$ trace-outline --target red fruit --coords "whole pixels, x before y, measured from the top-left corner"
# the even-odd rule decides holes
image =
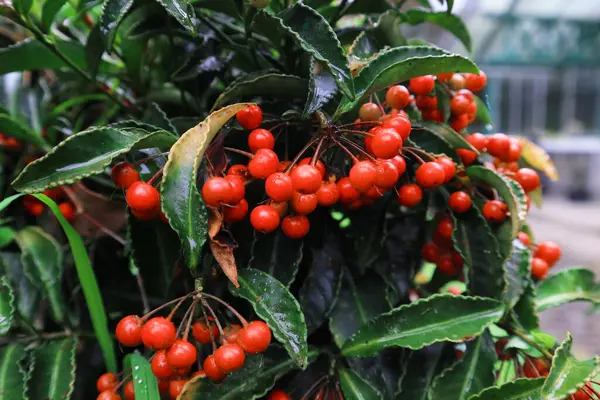
[[[167,353],[167,360],[169,364],[175,368],[185,368],[189,367],[195,363],[197,355],[196,348],[194,345],[185,340],[176,340],[168,350]]]
[[[298,215],[294,216],[288,216],[284,218],[281,225],[283,233],[288,237],[294,239],[300,239],[304,237],[309,232],[310,226],[309,220],[306,216],[302,215]]]
[[[281,216],[279,217],[283,217],[287,214],[288,208],[288,202],[277,202],[271,201],[267,203],[270,206]]]
[[[451,73],[440,73],[436,75],[437,79],[441,82],[446,82],[450,80],[454,74],[455,73],[449,72]]]
[[[157,380],[159,391],[162,394],[164,394],[168,392],[170,380],[168,379],[157,379]]]
[[[113,390],[118,386],[119,382],[118,378],[115,374],[111,372],[107,372],[100,376],[97,381],[97,388],[98,392],[102,392],[106,391]]]
[[[228,326],[223,329],[224,333],[225,339],[223,343],[236,343],[237,341],[237,337],[239,332],[242,328],[242,326],[238,324],[233,324],[229,326]]]
[[[241,346],[236,343],[229,343],[222,346],[216,351],[214,355],[217,368],[224,373],[229,373],[237,370],[241,368],[245,361],[245,355],[244,351]]]
[[[130,380],[124,385],[123,392],[124,396],[126,400],[135,400],[134,382]]]
[[[167,379],[171,377],[175,374],[175,370],[173,366],[168,363],[167,356],[167,351],[164,349],[157,351],[152,359],[151,364],[151,368],[154,375],[158,378],[163,379]]]
[[[252,210],[250,217],[250,221],[255,230],[264,233],[268,233],[274,231],[279,226],[280,220],[280,215],[275,209],[270,206],[266,205],[259,205]]]
[[[337,185],[339,193],[339,197],[341,202],[348,204],[358,200],[360,197],[360,192],[357,191],[351,183],[348,177],[344,177],[338,181]]]
[[[323,182],[320,187],[316,194],[318,205],[325,207],[328,207],[334,204],[338,201],[340,197],[340,193],[337,184],[333,182]]]
[[[403,141],[404,141],[409,137],[411,132],[412,126],[409,119],[401,116],[398,116],[384,121],[380,129],[392,129],[398,133]],[[378,132],[370,132],[375,134]]]
[[[73,206],[70,202],[63,202],[58,205],[58,206],[61,213],[66,220],[70,222],[74,221],[76,217],[75,210]]]
[[[246,217],[249,208],[248,203],[244,198],[240,202],[232,206],[226,206],[222,209],[224,217],[224,221],[228,223],[234,223],[240,221]]]
[[[476,119],[477,115],[477,105],[475,102],[471,102],[469,105],[467,112],[465,114],[467,115],[468,119],[468,123],[471,123]]]
[[[376,167],[374,163],[370,161],[359,161],[352,167],[349,174],[349,178],[350,182],[354,188],[358,191],[363,193],[369,190],[375,183],[377,175]]]
[[[374,200],[381,198],[384,194],[386,190],[385,188],[381,188],[376,186],[372,186],[368,191],[364,193],[362,197],[363,205],[369,205],[374,204]]]
[[[389,160],[390,161],[395,165],[398,171],[399,176],[401,176],[405,173],[406,169],[406,163],[403,156],[402,155],[398,155]]]
[[[318,159],[314,165],[319,171],[321,175],[321,179],[324,179],[326,173],[326,169],[324,164],[319,160]],[[312,159],[311,157],[307,157],[303,159],[297,164],[298,166],[310,164],[312,165]]]
[[[398,180],[400,175],[398,170],[395,164],[390,160],[379,160],[376,165],[377,176],[376,177],[375,186],[381,188],[386,189],[390,188],[394,186]]]
[[[224,178],[220,177],[212,177],[207,180],[204,184],[202,188],[202,195],[205,203],[210,206],[214,207],[218,207],[227,202],[227,199],[231,198],[233,189],[229,181]]]
[[[485,151],[486,148],[488,143],[488,138],[484,135],[480,133],[473,133],[467,137],[467,141],[476,149],[481,152]]]
[[[492,200],[486,202],[482,209],[484,217],[490,222],[495,223],[499,223],[504,221],[506,217],[507,208],[506,204],[500,201],[496,200]]]
[[[294,192],[291,202],[292,207],[297,214],[306,215],[312,213],[316,208],[318,204],[316,194],[301,194],[297,192]]]
[[[142,337],[142,341],[147,348],[155,350],[168,348],[176,341],[176,330],[174,324],[169,320],[163,317],[154,317],[149,320],[143,325],[141,337]]]
[[[588,400],[593,399],[587,393],[587,392],[582,389],[580,389],[572,395],[573,399],[574,400]]]
[[[127,189],[134,183],[140,180],[140,176],[138,172],[132,164],[123,161],[114,165],[111,171],[111,177],[116,187],[123,189]]]
[[[372,145],[373,138],[379,131],[383,129],[381,126],[377,126],[372,128],[368,131],[369,135],[364,135],[364,145],[365,149],[369,154],[373,154]]]
[[[226,375],[218,368],[216,364],[215,355],[209,355],[204,361],[203,365],[203,369],[206,375],[211,381],[215,382],[219,382],[225,379]]]
[[[265,179],[272,174],[278,171],[279,165],[279,160],[276,154],[272,150],[266,149],[259,149],[255,154],[248,164],[248,169],[252,177],[259,179]]]
[[[430,93],[434,89],[435,85],[435,81],[434,76],[430,75],[426,75],[416,78],[410,79],[409,84],[409,88],[412,93],[416,95],[426,95]]]
[[[475,74],[467,73],[463,75],[465,79],[465,88],[473,92],[478,92],[482,90],[486,86],[487,82],[487,78],[484,72],[480,71],[479,75]]]
[[[456,115],[451,119],[450,124],[453,130],[457,132],[461,132],[462,131],[468,126],[469,122],[469,118],[467,114],[459,114],[461,115]]]
[[[272,199],[277,202],[287,201],[291,199],[294,189],[292,178],[287,174],[280,172],[276,172],[268,177],[265,183],[265,191],[268,196]]]
[[[449,199],[449,206],[451,210],[457,213],[463,213],[469,210],[472,205],[472,201],[470,196],[466,193],[462,191],[457,191],[452,194]]]
[[[539,244],[536,249],[534,256],[545,260],[550,267],[554,266],[561,256],[561,249],[559,245],[554,242],[546,241]]]
[[[529,246],[531,242],[531,240],[528,234],[524,232],[519,232],[518,234],[518,238],[525,246]]]
[[[461,159],[462,163],[466,166],[468,166],[474,163],[477,158],[477,153],[471,150],[467,149],[464,149],[460,148],[462,149],[457,149],[457,153]]]
[[[160,206],[160,194],[153,186],[145,182],[137,181],[132,184],[127,190],[126,195],[126,200],[131,209],[143,212],[147,212],[157,210]]]
[[[422,201],[423,195],[422,189],[418,185],[414,184],[407,184],[402,186],[401,186],[398,192],[398,200],[399,204],[408,207],[413,207],[417,205]]]
[[[532,169],[528,168],[521,168],[516,172],[515,180],[523,187],[524,191],[528,193],[536,189],[541,185],[539,176],[537,172]]]
[[[189,379],[177,379],[175,380],[171,380],[169,383],[169,392],[170,398],[174,400],[178,398],[188,380]]]
[[[134,217],[139,220],[151,220],[155,218],[159,213],[161,209],[156,209],[148,211],[141,211],[133,209],[131,209],[131,212]]]
[[[511,355],[509,352],[505,351],[505,347],[509,339],[505,338],[500,338],[502,339],[498,339],[495,343],[495,350],[497,354],[499,360],[506,361],[511,359]]]
[[[245,192],[244,179],[236,175],[227,175],[224,179],[230,184],[231,188],[229,195],[224,202],[226,204],[233,205],[238,203],[245,198]]]
[[[100,393],[96,400],[121,400],[121,396],[112,391],[105,391]]]
[[[460,253],[455,250],[453,250],[452,249],[451,254],[453,265],[457,268],[462,268],[463,264],[464,266],[464,261]]]
[[[254,153],[261,149],[268,149],[272,150],[275,144],[275,140],[271,132],[265,129],[260,128],[252,130],[248,137],[248,143],[250,150]]]
[[[134,315],[130,315],[121,319],[118,324],[116,328],[116,336],[119,343],[125,346],[134,347],[139,345],[142,341],[141,334],[142,336],[142,321],[138,316]]]
[[[246,165],[239,164],[235,164],[230,167],[227,172],[227,175],[234,175],[238,176],[244,180],[244,181],[248,181],[250,179],[250,175],[248,169]]]
[[[362,105],[359,110],[359,116],[361,120],[366,121],[377,121],[381,116],[381,110],[379,106],[374,103],[370,102]]]
[[[459,288],[455,286],[450,286],[452,287],[447,288],[447,292],[454,295],[460,295],[462,292],[463,291]]]
[[[429,262],[436,263],[437,263],[438,260],[440,255],[440,250],[437,245],[433,242],[428,242],[423,246],[422,251],[421,253],[424,260]]]
[[[304,194],[308,194],[315,193],[321,185],[322,180],[322,176],[319,170],[314,166],[309,164],[307,165],[300,165],[293,169],[291,176],[294,191]]]
[[[384,128],[379,130],[372,139],[371,146],[372,154],[379,158],[386,159],[392,158],[398,154],[402,147],[402,140],[401,135],[395,131],[397,130]]]
[[[445,178],[444,183],[448,183],[454,176],[456,172],[456,167],[454,162],[449,158],[445,156],[441,156],[435,161],[444,168]]]
[[[431,97],[428,95],[417,95],[415,101],[416,105],[420,110],[427,111],[432,111],[436,109],[437,109],[438,104],[438,100],[436,96]]]
[[[245,129],[252,130],[257,128],[261,125],[263,117],[261,108],[257,105],[252,105],[236,113],[236,118],[239,124]]]
[[[396,85],[391,87],[387,90],[385,99],[387,104],[392,108],[399,110],[405,108],[409,104],[410,100],[410,93],[406,87],[400,85]]]
[[[217,340],[220,334],[218,328],[215,324],[211,323],[209,328],[205,321],[198,321],[193,324],[192,330],[192,334],[196,341],[197,341],[201,344],[207,344],[211,343],[211,330],[212,332],[212,337]]]
[[[283,390],[279,389],[274,389],[276,390],[271,391],[267,397],[267,400],[292,400],[292,398],[286,394]]]
[[[416,172],[416,181],[418,185],[425,189],[432,189],[437,187],[444,183],[445,179],[445,173],[444,169],[441,165],[436,162],[426,162],[419,167]]]
[[[252,321],[238,333],[238,343],[247,354],[257,354],[266,350],[270,344],[272,336],[271,331],[267,324],[262,321]]]
[[[454,228],[452,220],[449,218],[444,218],[439,221],[439,222],[436,230],[439,235],[444,238],[450,240],[452,239],[452,235]]]
[[[39,202],[25,202],[24,200],[24,206],[27,212],[31,215],[36,217],[42,214],[45,208],[43,203]]]
[[[459,271],[453,263],[451,254],[445,253],[446,254],[441,254],[436,264],[439,270],[443,273],[450,276],[456,275]]]
[[[509,138],[510,142],[509,148],[508,151],[503,159],[503,161],[508,162],[516,162],[520,159],[522,151],[522,146],[518,140],[518,139]]]
[[[509,151],[510,147],[510,140],[508,136],[499,132],[488,137],[487,151],[493,156],[503,159]]]
[[[450,102],[450,107],[452,114],[457,115],[464,114],[469,111],[469,105],[471,104],[471,100],[470,100],[465,96],[459,95],[455,95]]]
[[[439,109],[434,109],[432,110],[423,110],[422,113],[422,117],[424,120],[428,120],[435,121],[441,123],[445,121],[443,115]]]

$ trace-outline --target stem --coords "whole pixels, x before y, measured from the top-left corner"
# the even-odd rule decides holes
[[[182,318],[181,322],[178,327],[176,334],[176,337],[179,337],[184,326],[190,326],[185,322],[190,320],[190,315],[194,316],[193,315],[193,312],[197,303],[197,299],[195,298],[194,298],[193,302],[187,310]],[[187,340],[187,336],[186,334],[186,338],[183,340]],[[186,333],[187,334],[187,330]]]
[[[149,317],[153,315],[157,312],[179,301],[185,300],[186,299],[192,295],[197,293],[194,291],[178,298],[172,300],[160,306],[146,314],[140,320],[144,321]]]
[[[237,312],[234,308],[224,301],[217,297],[204,293],[201,294],[206,297],[207,297],[216,301],[228,308],[238,319],[242,324],[245,328],[248,324],[248,323],[246,319]],[[216,318],[216,315],[212,317]]]
[[[184,303],[187,298],[187,296],[186,296],[179,301],[171,311],[166,319],[170,321],[180,306]]]
[[[165,167],[162,167],[153,175],[147,183],[151,185],[153,185],[155,180],[162,175],[164,168]]]
[[[368,132],[356,130],[344,129],[340,129],[339,132],[346,133],[357,134],[370,137],[373,137],[374,135]]]
[[[75,334],[71,331],[65,331],[63,332],[42,333],[30,336],[19,338],[3,338],[7,340],[0,341],[0,344],[4,345],[9,343],[24,344],[37,340],[50,340],[73,336],[71,335]],[[78,335],[82,336],[81,334]]]
[[[187,341],[189,333],[192,323],[194,316],[194,312],[198,303],[198,299],[194,299],[191,309],[193,310],[190,314],[186,327],[183,338],[184,341]]]
[[[535,366],[535,365],[528,356],[525,356],[525,362],[529,364],[534,372],[535,372],[536,376],[536,377],[540,377],[540,375]]]
[[[150,311],[150,307],[148,298],[140,271],[138,269],[138,273],[136,275],[136,281],[140,292],[141,300],[142,298],[143,311],[144,313],[148,313]]]
[[[308,396],[315,390],[323,384],[323,383],[328,377],[325,375],[315,382],[302,397],[301,400],[308,400],[309,398]]]
[[[337,127],[340,128],[351,127],[359,125],[366,125],[381,126],[383,123],[379,121],[361,121],[357,122],[340,125]]]
[[[318,159],[321,148],[326,138],[326,136],[322,136],[318,143],[313,156],[311,160],[310,164],[314,166],[316,163]]]
[[[222,344],[224,339],[225,341],[225,335],[222,327],[214,311],[210,306],[206,300],[202,297],[201,300],[204,307],[208,308],[208,309],[216,323],[219,332],[220,334]],[[216,351],[216,343],[214,340],[212,344],[213,346],[213,352]],[[207,325],[209,328],[210,330],[210,325]],[[212,332],[211,334],[211,339],[212,337]]]
[[[542,353],[547,359],[547,360],[551,361],[553,357],[551,353],[550,353],[545,349],[539,345],[533,340],[531,339],[525,334],[519,330],[513,328],[512,333],[514,334],[520,338],[524,341],[532,346]]]
[[[317,136],[317,137],[312,138],[294,158],[290,164],[286,169],[284,172],[287,174],[293,168],[300,158],[316,141],[320,139],[321,138]]]
[[[362,147],[350,140],[344,137],[340,137],[340,140],[349,145],[353,148],[369,158],[370,160],[374,161],[377,159],[371,155],[367,152]]]
[[[92,217],[87,213],[83,211],[79,214],[88,220],[93,224],[98,227],[101,231],[112,238],[119,243],[124,246],[126,245],[126,242],[124,238],[113,231],[106,227],[101,223]]]
[[[251,159],[255,156],[251,153],[237,149],[229,147],[224,147],[224,150],[229,151],[243,155]]]
[[[341,149],[347,153],[354,163],[360,162],[359,161],[350,150],[340,143],[337,139],[333,139],[334,141]]]
[[[164,153],[159,153],[145,158],[137,161],[131,165],[134,167],[136,167],[147,162],[157,158],[165,156],[169,154],[169,152],[162,152]]]
[[[201,299],[201,307],[207,328],[208,328],[210,337],[213,350],[213,354],[215,352],[217,348],[215,339],[212,332],[212,328],[205,309],[208,305],[204,299]],[[214,316],[213,318],[215,319],[220,335],[223,335],[223,331],[221,327],[220,322]],[[214,312],[211,313],[214,315]]]
[[[422,164],[426,163],[425,162],[419,155],[410,148],[403,148],[403,150],[404,150],[413,156]]]

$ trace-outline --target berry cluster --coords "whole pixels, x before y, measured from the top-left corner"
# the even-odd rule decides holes
[[[77,215],[76,210],[72,202],[69,200],[63,186],[45,190],[43,194],[56,201],[58,201],[58,207],[61,213],[67,221],[71,222],[74,221]],[[28,214],[36,217],[40,216],[44,211],[46,207],[44,203],[31,195],[25,195],[23,198],[23,207]]]
[[[199,376],[208,378],[215,382],[220,382],[226,378],[228,374],[241,368],[244,364],[247,354],[257,354],[266,350],[271,342],[271,331],[267,324],[258,320],[248,322],[234,309],[221,299],[199,291],[195,291],[187,295],[171,301],[141,317],[134,315],[127,316],[120,320],[116,328],[116,337],[121,345],[129,347],[143,346],[154,353],[151,358],[151,369],[157,379],[160,391],[175,400],[188,380]],[[123,395],[126,400],[131,400],[135,398],[133,382],[126,377],[120,381],[114,373],[105,373],[96,382],[99,393],[98,400],[120,400],[119,389],[123,386]],[[241,324],[232,324],[223,328],[208,300],[213,300],[227,307],[239,320]],[[199,365],[197,346],[212,344],[213,353],[205,358],[200,369],[192,373],[193,365]],[[192,303],[185,313],[177,329],[172,321],[177,311],[184,302],[191,298]],[[156,312],[175,304],[168,317],[153,316]],[[198,305],[202,311],[202,317],[196,319]],[[190,331],[196,343],[188,341]]]
[[[6,135],[2,133],[0,133],[0,147],[1,147],[5,149],[15,151],[20,149],[21,145],[20,141],[12,137]]]
[[[526,246],[533,250],[533,257],[531,263],[531,273],[534,278],[538,280],[541,280],[546,278],[550,269],[557,263],[561,256],[562,252],[560,246],[554,242],[550,241],[545,241],[535,245],[531,245],[531,240],[528,234],[524,232],[520,232],[518,236],[519,240]]]
[[[432,241],[425,243],[422,249],[422,255],[424,260],[436,264],[439,271],[448,276],[458,276],[462,274],[462,269],[464,261],[460,253],[453,247],[452,234],[454,228],[453,223],[451,218],[445,216],[440,219],[432,236]],[[464,276],[459,276],[460,280],[464,280]]]
[[[126,190],[126,201],[130,209],[133,216],[141,220],[149,220],[159,216],[164,220],[164,216],[161,210],[161,204],[160,193],[153,185],[154,180],[163,172],[161,170],[147,182],[142,181],[135,165],[122,161],[113,166],[111,172],[111,178],[116,187],[122,189]]]

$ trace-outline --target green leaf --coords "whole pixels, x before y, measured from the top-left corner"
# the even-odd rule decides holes
[[[308,85],[308,93],[302,116],[306,117],[319,110],[337,93],[337,88],[335,80],[329,70],[322,67],[322,63],[311,57],[311,66],[310,77]]]
[[[432,121],[422,120],[424,121],[419,121],[418,125],[424,129],[424,130],[444,139],[445,141],[451,145],[453,149],[466,149],[479,153],[463,136],[455,131],[450,127],[446,124],[443,124]]]
[[[53,313],[53,318],[59,323],[64,321],[65,315],[65,305],[61,290],[61,286],[63,266],[63,258],[60,246],[53,237],[38,227],[29,226],[18,232],[15,238],[22,251],[22,263],[25,274],[34,285],[44,291]]]
[[[37,399],[58,400],[69,399],[74,390],[75,376],[75,359],[77,343],[77,339],[73,338],[68,338],[60,340],[53,340],[35,349],[33,353],[35,360],[32,376],[29,382],[29,392],[32,399]]]
[[[541,392],[542,396],[545,400],[560,400],[576,392],[578,388],[596,376],[600,371],[600,357],[597,356],[593,359],[582,361],[575,359],[571,352],[572,342],[572,338],[569,333],[564,342],[555,350],[550,371],[545,382]]]
[[[189,0],[157,0],[166,10],[173,17],[187,30],[195,37],[197,34],[197,29],[198,21],[194,9]]]
[[[13,292],[11,285],[7,276],[2,276],[0,279],[0,336],[7,334],[11,327],[13,320],[15,310],[14,305],[15,300]],[[1,384],[0,388],[2,388]]]
[[[137,353],[133,353],[130,357],[130,362],[132,377],[134,383],[135,399],[138,400],[160,400],[160,395],[156,378],[152,371],[149,361],[144,357]]]
[[[429,392],[429,399],[432,400],[445,398],[459,400],[465,400],[489,386],[493,385],[495,380],[494,369],[494,364],[496,360],[496,355],[493,341],[489,335],[485,333],[476,339],[468,344],[465,352],[462,358],[435,378]]]
[[[0,394],[4,400],[27,400],[26,374],[22,366],[23,362],[27,356],[25,346],[21,344],[11,344],[0,347]]]
[[[600,304],[600,282],[595,281],[595,274],[590,270],[583,268],[569,268],[558,272],[550,276],[538,284],[536,300],[539,312],[541,311],[573,301],[588,301],[596,304]]]
[[[24,16],[24,15],[28,14],[33,4],[33,0],[12,0],[12,4],[15,10],[20,14]]]
[[[492,118],[489,110],[487,106],[482,99],[478,96],[474,96],[476,106],[477,106],[476,116],[482,123],[487,124],[493,124]]]
[[[286,286],[290,286],[294,280],[299,268],[302,258],[303,240],[292,239],[283,234],[280,229],[268,234],[264,234],[259,232],[255,232],[252,248],[252,255],[247,267],[261,270],[268,273]]]
[[[511,215],[512,229],[512,238],[515,238],[523,225],[527,214],[526,196],[520,185],[516,182],[484,166],[472,166],[466,169],[466,175],[474,180],[483,182],[489,185],[498,192],[501,197],[508,206]]]
[[[304,100],[308,88],[306,80],[293,75],[275,74],[267,74],[246,80],[242,79],[237,81],[228,87],[216,100],[212,108],[213,111],[223,106],[236,101],[245,100],[251,100],[258,96],[269,96],[269,98],[278,99],[282,98],[289,99],[299,98]]]
[[[284,345],[290,356],[300,367],[305,368],[307,364],[307,330],[304,316],[297,301],[287,288],[280,282],[264,272],[256,269],[243,269],[238,272],[239,288],[230,287],[231,292],[235,295],[245,299],[250,302],[258,316],[268,324],[276,338]]]
[[[416,10],[410,10],[403,14],[403,22],[413,25],[419,24],[425,22],[429,22],[437,25],[447,30],[459,39],[464,45],[468,52],[472,52],[472,41],[468,30],[462,19],[456,15],[445,12],[433,12],[414,9]]]
[[[15,306],[20,318],[31,324],[33,324],[39,309],[40,294],[40,290],[31,283],[29,279],[25,276],[21,262],[21,258],[19,253],[8,253],[4,252],[0,254],[0,272],[7,276],[11,284],[15,298]]]
[[[348,217],[351,222],[350,226],[346,231],[352,244],[349,246],[351,255],[349,262],[353,265],[357,266],[359,271],[363,273],[374,263],[381,253],[386,239],[387,234],[385,220],[385,202],[381,201],[371,207],[363,208],[353,212],[348,213]]]
[[[402,20],[401,15],[397,10],[393,9],[385,12],[380,15],[372,30],[370,30],[370,34],[374,36],[380,46],[379,51],[386,46],[392,48],[406,45],[407,43],[406,39],[402,32],[401,26]]]
[[[105,49],[103,41],[103,35],[100,26],[96,25],[90,32],[87,39],[85,50],[87,69],[89,72],[91,77],[95,78],[98,72],[100,62],[104,53]]]
[[[469,400],[542,400],[541,393],[541,389],[545,380],[544,376],[539,378],[531,379],[525,378],[517,379],[499,386],[492,386],[482,391],[478,394],[469,398]]]
[[[334,31],[327,21],[317,11],[300,2],[288,8],[276,16],[267,13],[263,11],[258,13],[254,20],[254,25],[275,23],[283,30],[291,35],[298,45],[317,59],[326,64],[334,78],[340,90],[351,100],[355,99],[353,80],[349,68],[347,59],[343,49]]]
[[[405,399],[418,400],[426,400],[428,397],[428,391],[433,381],[436,376],[436,372],[443,367],[443,349],[444,345],[440,343],[429,346],[417,351],[411,351],[408,362],[406,366],[406,373],[399,383],[399,389],[395,399],[399,400]]]
[[[419,300],[413,303],[401,306],[379,316],[359,329],[342,347],[342,354],[346,356],[370,356],[387,347],[396,346],[418,349],[439,341],[460,341],[466,336],[478,335],[489,325],[496,322],[502,317],[504,310],[503,306],[495,300],[477,297],[457,296],[446,294],[440,294]]]
[[[133,4],[133,0],[106,0],[102,7],[102,13],[100,17],[98,25],[104,42],[105,49],[108,50],[112,48],[115,37],[120,24],[130,8]]]
[[[163,130],[152,132],[134,128],[124,129],[117,129],[113,127],[104,127],[102,128],[91,128],[68,137],[56,146],[46,155],[26,166],[19,176],[12,183],[14,188],[18,191],[26,193],[40,192],[46,189],[72,183],[83,178],[104,172],[105,168],[117,157],[134,149],[156,147],[167,149],[176,142],[176,137]]]
[[[531,252],[516,238],[513,242],[511,258],[506,261],[505,266],[507,283],[503,298],[511,309],[519,300],[525,289],[529,283],[530,273]]]
[[[68,99],[63,102],[55,107],[52,111],[50,115],[52,117],[57,117],[71,108],[79,105],[83,105],[88,102],[93,101],[106,100],[108,99],[105,94],[96,93],[94,94],[87,94]]]
[[[49,146],[39,133],[37,133],[22,123],[12,118],[6,114],[0,114],[0,132],[2,132],[8,136],[30,143],[38,147],[42,150],[48,150]]]
[[[461,160],[456,151],[444,137],[435,134],[430,131],[420,129],[416,129],[411,132],[410,138],[405,141],[406,145],[418,148],[431,154],[438,155],[445,155],[451,158],[455,163],[460,164]]]
[[[200,253],[208,232],[206,208],[197,186],[198,169],[204,154],[210,143],[225,123],[239,111],[251,105],[251,103],[240,103],[223,108],[211,114],[203,121],[183,134],[172,147],[164,169],[161,189],[162,209],[170,224],[180,237],[188,267],[194,269],[199,261]]]
[[[345,368],[340,368],[338,371],[340,384],[346,400],[372,400],[383,399],[382,395],[372,384],[365,380],[359,375],[353,371]]]
[[[143,122],[157,127],[165,130],[175,135],[177,134],[177,130],[168,117],[165,111],[163,111],[157,103],[151,102],[145,112],[143,118]]]
[[[450,106],[451,96],[444,88],[440,82],[436,80],[435,85],[435,95],[438,101],[438,108],[442,114],[443,121],[449,121],[451,114],[451,110]],[[441,125],[445,128],[449,127],[446,125]],[[425,122],[434,122],[432,121],[428,121],[422,120]],[[458,135],[461,139],[462,139],[462,136]],[[452,128],[450,130],[454,132]]]
[[[46,32],[50,29],[55,17],[60,10],[67,1],[68,0],[46,0],[43,2],[42,13],[42,18],[41,22],[43,31]]]
[[[518,321],[518,322],[525,330],[530,331],[538,329],[540,325],[536,301],[536,292],[535,285],[532,279],[528,277],[528,282],[524,289],[524,291],[519,300],[513,307],[514,315]]]
[[[203,399],[220,400],[252,400],[260,398],[268,393],[280,377],[297,368],[293,360],[288,357],[283,349],[277,346],[271,346],[266,352],[256,355],[248,355],[242,369],[231,374],[220,384],[213,383],[207,378],[195,378],[187,383],[178,399],[183,400],[199,400]],[[317,352],[312,350],[308,355],[310,361],[316,358]]]

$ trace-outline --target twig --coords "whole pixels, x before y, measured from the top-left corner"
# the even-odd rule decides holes
[[[513,329],[512,328],[512,333],[519,337],[521,339],[535,348],[541,353],[550,361],[551,361],[553,357],[551,353],[550,353],[545,349],[539,345],[533,340],[531,339],[525,334],[519,330]]]
[[[249,324],[248,323],[246,319],[237,312],[234,308],[224,301],[217,297],[202,292],[202,296],[204,296],[210,299],[212,299],[218,302],[228,308],[238,319],[242,324],[244,327]],[[216,316],[213,317],[216,318]]]
[[[136,282],[138,286],[142,302],[144,315],[150,311],[150,306],[146,290],[144,285],[142,276],[139,270],[138,270],[136,276],[135,274],[136,279]]]
[[[101,231],[109,236],[119,243],[124,246],[126,245],[126,242],[124,238],[113,231],[106,227],[101,223],[92,217],[87,213],[83,211],[79,214],[87,219],[92,223],[98,227]]]

